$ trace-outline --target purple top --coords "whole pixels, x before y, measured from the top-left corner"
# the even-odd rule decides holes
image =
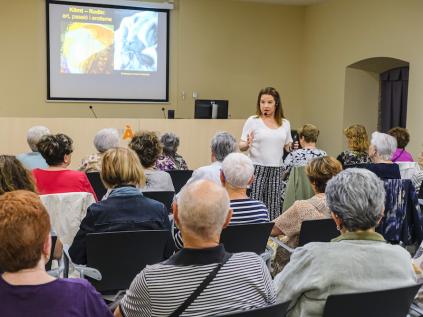
[[[19,286],[8,284],[0,275],[1,316],[29,316],[33,317],[42,316],[57,316],[66,317],[70,316],[75,317],[81,316],[94,317],[112,317],[111,313],[99,294],[87,280],[79,279],[57,279],[48,283],[37,285],[19,285]]]
[[[414,162],[412,155],[404,149],[397,148],[393,155],[391,160],[394,162]]]

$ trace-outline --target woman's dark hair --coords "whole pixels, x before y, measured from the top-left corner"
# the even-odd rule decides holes
[[[259,118],[262,114],[260,108],[260,102],[262,95],[270,95],[274,98],[275,102],[275,110],[274,117],[276,121],[279,126],[282,124],[282,120],[284,117],[280,95],[276,89],[272,87],[267,87],[260,90],[258,95],[256,109],[256,114]]]
[[[129,147],[136,152],[143,167],[148,168],[154,165],[155,162],[161,153],[162,149],[161,145],[157,136],[155,132],[147,131],[143,131],[135,134],[129,144]]]
[[[5,155],[0,155],[0,195],[5,194],[3,193],[19,190],[25,190],[35,192],[35,187],[33,178],[31,173],[26,169],[24,167],[19,160],[17,160],[15,156]]]
[[[405,148],[408,144],[410,140],[410,136],[408,130],[404,128],[400,127],[394,127],[388,131],[388,134],[396,138],[397,142],[397,147],[401,149],[405,149]]]
[[[73,153],[73,142],[71,138],[64,134],[57,134],[55,135],[49,135],[43,136],[37,145],[38,150],[43,157],[46,161],[49,166],[54,166],[62,164],[64,161],[64,156]]]
[[[177,151],[179,144],[179,138],[173,133],[164,133],[161,138],[161,142],[163,146],[163,152],[164,154],[169,156],[174,157]]]

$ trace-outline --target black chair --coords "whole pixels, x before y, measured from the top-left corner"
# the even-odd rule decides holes
[[[169,236],[169,232],[165,230],[146,230],[142,231],[132,231],[97,233],[87,234],[87,267],[98,269],[102,276],[100,281],[89,279],[95,288],[103,294],[115,293],[118,291],[128,289],[133,279],[146,265],[158,263],[164,260],[165,247]]]
[[[167,171],[170,175],[172,180],[175,191],[175,193],[178,193],[191,177],[193,172],[192,170],[169,170],[171,171]]]
[[[100,201],[106,193],[107,192],[107,188],[104,185],[101,179],[100,174],[99,172],[88,172],[86,174],[91,185],[96,195],[98,200]]]
[[[175,192],[165,191],[161,191],[153,192],[145,191],[147,192],[143,192],[143,195],[148,198],[158,201],[164,204],[170,213],[172,212],[172,204],[175,194]]]
[[[403,317],[407,316],[414,298],[421,284],[401,288],[369,292],[347,294],[333,295],[328,296],[324,310],[323,317],[337,317],[341,316],[346,317],[369,316],[376,317]]]
[[[323,219],[319,220],[311,220],[303,221],[301,227],[299,237],[299,246],[303,246],[310,242],[330,242],[334,238],[338,237],[340,234],[338,230],[336,229],[336,225],[333,219]]]
[[[290,303],[290,301],[282,303],[281,303],[260,308],[250,310],[231,313],[220,315],[218,316],[229,316],[250,317],[273,317],[277,316],[280,317],[285,316],[286,313]]]
[[[235,225],[229,226],[223,230],[220,238],[220,242],[224,244],[225,250],[232,253],[241,252],[254,252],[259,255],[260,255],[265,251],[268,240],[272,229],[274,224],[272,221],[268,223],[248,224],[239,225]]]

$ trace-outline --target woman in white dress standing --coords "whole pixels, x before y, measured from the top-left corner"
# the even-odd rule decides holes
[[[270,219],[273,220],[281,214],[282,205],[283,183],[282,179],[283,167],[283,157],[284,151],[291,151],[292,141],[290,124],[288,120],[284,118],[282,106],[279,93],[272,87],[261,89],[258,96],[256,115],[249,117],[245,123],[243,129],[240,144],[239,144],[241,151],[248,151],[255,167],[255,178],[251,188],[251,198],[261,201],[268,207]]]

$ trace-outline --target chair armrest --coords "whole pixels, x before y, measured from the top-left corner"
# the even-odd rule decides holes
[[[271,240],[279,246],[283,248],[290,253],[293,253],[295,249],[290,247],[275,237],[270,237]]]
[[[77,272],[79,272],[81,279],[85,276],[87,276],[96,280],[101,280],[102,278],[101,272],[94,268],[88,267],[85,265],[80,265],[73,263],[69,254],[69,245],[63,244],[63,248],[64,256],[67,260],[68,261],[64,261],[65,265],[64,271],[69,273],[69,267],[73,267]]]

